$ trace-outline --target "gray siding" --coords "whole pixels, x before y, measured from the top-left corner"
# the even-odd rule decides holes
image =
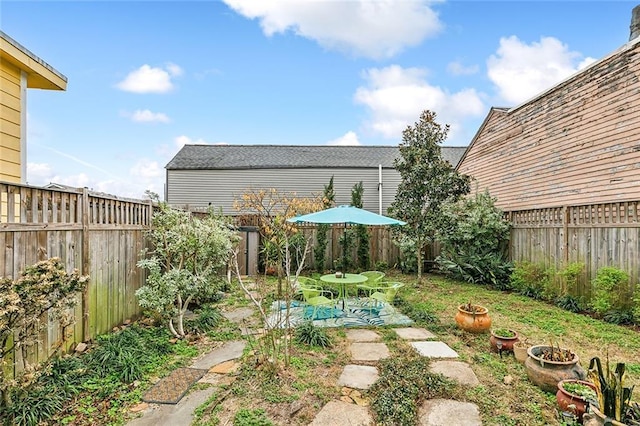
[[[247,190],[274,188],[281,192],[294,192],[301,197],[322,194],[324,188],[333,174],[337,205],[350,204],[352,187],[361,180],[364,186],[363,208],[378,213],[378,168],[338,169],[315,169],[311,168],[299,169],[286,169],[207,170],[167,170],[167,202],[172,206],[206,207],[210,204],[216,208],[222,208],[223,214],[233,215],[239,213],[233,209],[233,201]],[[383,214],[386,214],[387,209],[394,199],[397,186],[400,181],[399,174],[393,169],[383,168]]]

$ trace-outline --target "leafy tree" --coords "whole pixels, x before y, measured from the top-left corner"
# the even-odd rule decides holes
[[[62,340],[57,343],[59,348],[67,337],[66,329],[75,323],[75,318],[68,311],[77,304],[77,294],[88,284],[89,276],[79,276],[77,269],[68,274],[60,258],[54,257],[27,267],[15,281],[9,278],[0,278],[0,393],[2,397],[0,407],[11,405],[8,389],[12,384],[5,376],[8,357],[12,351],[20,349],[22,354],[23,372],[25,373],[24,384],[36,378],[35,372],[37,367],[29,365],[28,349],[39,342],[39,334],[49,326],[48,321],[42,321],[42,316],[47,312],[51,319],[57,320],[62,330]],[[52,355],[58,354],[54,351]]]
[[[183,318],[192,300],[211,297],[224,282],[223,271],[231,256],[233,243],[238,237],[223,218],[211,212],[204,218],[194,217],[191,213],[171,208],[165,203],[160,203],[159,208],[152,217],[152,227],[147,233],[154,251],[143,250],[141,254],[145,259],[138,261],[138,267],[148,270],[146,284],[136,291],[140,306],[154,310],[165,319],[172,334],[179,338],[185,337]]]
[[[328,232],[331,226],[330,224],[318,224],[317,229],[317,241],[314,253],[315,264],[317,272],[323,272],[325,265],[326,248],[328,243]],[[334,184],[334,176],[332,175],[328,185],[324,185],[323,199],[322,204],[324,209],[331,208],[334,204],[335,199]]]
[[[394,162],[394,166],[399,173],[401,178],[394,201],[388,210],[391,215],[408,223],[396,231],[402,233],[415,243],[419,279],[421,278],[423,261],[422,254],[427,244],[432,243],[439,225],[442,205],[446,202],[455,201],[470,191],[469,183],[470,178],[457,172],[452,165],[442,158],[440,145],[446,138],[449,128],[448,124],[443,127],[436,122],[436,114],[426,109],[420,116],[420,120],[403,131],[403,140],[399,146],[400,156]]]
[[[437,260],[440,267],[457,278],[474,283],[485,283],[501,289],[511,288],[510,278],[513,268],[507,257],[508,242],[510,237],[510,223],[504,219],[502,211],[495,206],[495,201],[487,191],[470,198],[466,198],[455,203],[449,203],[442,206],[440,224],[437,237],[441,244],[441,254]]]
[[[360,268],[365,269],[369,269],[370,259],[370,246],[369,242],[370,240],[367,226],[358,224],[354,226],[356,245],[357,243],[357,263]],[[359,183],[355,184],[352,190],[352,205],[359,208],[363,208],[363,204],[362,200],[364,189],[362,180]]]

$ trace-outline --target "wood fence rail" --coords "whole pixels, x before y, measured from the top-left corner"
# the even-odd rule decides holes
[[[145,282],[146,276],[137,266],[139,252],[148,245],[143,233],[150,225],[154,207],[150,201],[124,199],[87,190],[71,190],[52,189],[0,182],[0,247],[4,247],[4,254],[0,256],[0,276],[15,279],[28,266],[51,257],[59,257],[69,271],[76,269],[83,275],[90,275],[89,285],[81,296],[81,301],[75,309],[76,323],[70,335],[64,336],[56,323],[48,319],[49,327],[40,337],[40,342],[29,352],[29,362],[34,363],[48,358],[52,350],[62,344],[68,350],[74,343],[91,340],[141,312],[134,293]],[[17,350],[14,361],[20,361],[21,353]]]
[[[629,273],[631,290],[637,289],[640,278],[640,201],[632,200],[597,204],[563,206],[517,211],[509,211],[505,213],[512,226],[510,248],[510,259],[515,262],[528,261],[560,269],[570,263],[581,262],[585,264],[585,271],[579,282],[580,287],[578,296],[591,296],[591,281],[595,278],[597,270],[605,266],[614,266]]]

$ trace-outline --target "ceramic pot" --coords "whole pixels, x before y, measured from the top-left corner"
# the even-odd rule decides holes
[[[551,346],[543,345],[536,345],[528,348],[528,357],[524,364],[527,375],[530,380],[544,391],[552,393],[557,391],[557,385],[561,380],[570,379],[577,379],[582,380],[586,379],[586,372],[579,364],[579,358],[575,354],[573,360],[564,362],[546,360],[541,357],[544,349],[549,350]]]
[[[569,383],[578,383],[589,387],[595,391],[595,385],[592,383],[587,381],[571,379],[567,379],[565,380],[561,380],[557,385],[556,399],[558,404],[562,411],[569,412],[576,416],[578,422],[582,423],[582,419],[587,409],[589,403],[582,397],[571,393],[563,388],[563,385]]]
[[[492,352],[513,352],[514,348],[514,343],[520,340],[517,332],[513,330],[509,330],[515,335],[512,337],[497,336],[492,329],[490,339],[490,347]]]
[[[455,320],[459,328],[472,333],[483,333],[488,331],[491,326],[491,319],[488,314],[488,309],[482,306],[476,305],[472,305],[476,312],[472,312],[465,309],[466,304],[465,304],[458,306],[458,311],[455,317]]]
[[[514,355],[517,361],[524,364],[526,360],[528,357],[528,347],[523,344],[519,345],[520,344],[515,343],[513,347],[513,349]]]

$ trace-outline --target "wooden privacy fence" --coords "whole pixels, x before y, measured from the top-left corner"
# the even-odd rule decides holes
[[[130,200],[83,190],[67,190],[49,189],[0,182],[0,245],[5,251],[0,257],[0,276],[17,278],[26,266],[51,257],[59,257],[69,270],[78,269],[82,275],[90,275],[88,287],[81,296],[81,301],[75,309],[76,324],[66,342],[67,349],[74,343],[90,340],[120,324],[125,320],[136,316],[141,312],[134,293],[144,282],[147,276],[136,266],[139,253],[146,245],[143,231],[150,225],[153,208],[151,201]],[[50,321],[48,329],[41,335],[39,344],[31,350],[29,362],[33,363],[48,358],[52,350],[64,340],[61,331],[55,322]],[[20,357],[20,350],[14,356]]]
[[[527,261],[560,268],[572,262],[583,262],[586,266],[585,275],[580,284],[579,295],[590,295],[590,284],[598,269],[605,266],[612,266],[626,271],[630,277],[631,290],[637,288],[640,275],[640,200],[597,204],[555,207],[529,210],[507,212],[506,216],[512,225],[510,248],[511,261]]]

